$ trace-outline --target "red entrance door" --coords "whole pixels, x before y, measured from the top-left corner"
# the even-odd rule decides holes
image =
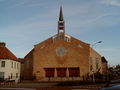
[[[47,77],[54,77],[54,70],[55,72],[54,68],[45,68],[46,76]]]
[[[56,68],[57,72],[57,76],[60,77],[66,77],[66,68]]]
[[[69,77],[79,77],[80,76],[80,72],[79,68],[68,68],[69,72]]]

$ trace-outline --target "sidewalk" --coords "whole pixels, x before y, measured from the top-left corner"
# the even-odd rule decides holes
[[[102,87],[106,84],[96,84],[86,85],[72,86],[57,86],[58,83],[57,83],[53,82],[55,83],[22,83],[14,84],[10,84],[0,85],[0,88],[64,88],[62,87],[67,88],[73,88],[74,89],[78,88],[85,89],[83,88],[90,89],[97,89]]]

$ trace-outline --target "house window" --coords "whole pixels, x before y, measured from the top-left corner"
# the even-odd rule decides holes
[[[2,61],[1,63],[1,67],[5,67],[5,61]]]
[[[16,73],[16,78],[18,78],[18,73]]]
[[[66,77],[66,68],[57,68],[57,76],[60,77]]]
[[[14,64],[14,68],[16,68],[16,61]]]
[[[68,68],[69,72],[69,77],[79,77],[80,75],[80,68]]]
[[[3,79],[4,79],[4,72],[0,72],[0,78]]]
[[[17,69],[19,69],[19,63],[17,63]]]
[[[11,68],[13,68],[13,62],[11,62]]]
[[[13,74],[11,72],[11,80],[13,78]]]

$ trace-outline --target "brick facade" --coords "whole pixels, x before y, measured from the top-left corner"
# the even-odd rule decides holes
[[[79,67],[80,73],[80,77],[87,75],[89,72],[89,59],[88,61],[89,55],[89,45],[74,38],[70,38],[72,39],[68,42],[64,41],[65,40],[61,40],[54,42],[53,42],[52,38],[49,39],[39,44],[35,45],[34,50],[34,60],[33,64],[34,62],[33,69],[33,74],[37,76],[36,77],[38,80],[45,79],[45,73],[46,75],[45,68],[66,68],[66,69],[70,68],[74,68]],[[56,50],[60,47],[64,47],[66,50],[66,54],[63,56],[58,56]],[[69,76],[66,71],[66,77],[70,77]],[[56,74],[55,77],[58,77]]]

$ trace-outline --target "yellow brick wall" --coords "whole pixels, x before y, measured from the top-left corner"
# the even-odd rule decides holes
[[[84,75],[88,74],[89,70],[89,45],[76,39],[73,38],[72,37],[70,42],[63,41],[65,40],[61,40],[54,42],[53,43],[52,38],[49,38],[49,39],[43,42],[36,45],[35,44],[34,51],[35,49],[34,54],[34,58],[33,71],[34,69],[33,73],[36,75],[37,79],[40,79],[45,77],[45,73],[44,68],[52,67],[53,68],[68,67],[66,68],[71,67],[80,67],[80,76],[84,76]],[[58,47],[61,46],[65,47],[67,51],[65,56],[57,56],[56,53],[56,48]],[[79,44],[80,46],[81,44],[82,48],[78,47]]]

